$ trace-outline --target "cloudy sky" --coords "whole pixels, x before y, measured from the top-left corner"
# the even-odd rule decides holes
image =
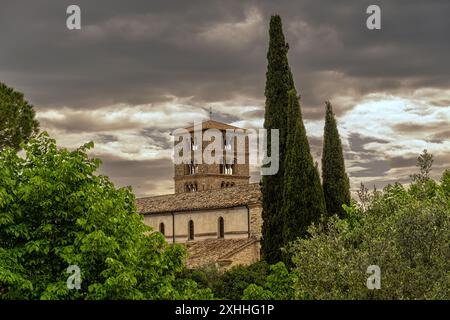
[[[1,0],[0,23],[0,81],[23,92],[36,109],[41,128],[55,137],[60,145],[72,148],[91,140],[96,143],[92,154],[103,159],[102,173],[109,175],[118,186],[131,185],[138,196],[173,193],[170,130],[189,125],[190,121],[208,118],[208,109],[212,107],[214,119],[243,127],[262,128],[269,18],[275,12],[282,16],[285,35],[289,44],[289,60],[301,99],[302,109],[314,157],[320,162],[325,100],[330,100],[338,117],[339,128],[345,148],[346,165],[354,189],[362,182],[381,187],[394,181],[407,182],[421,150],[427,149],[435,156],[434,175],[439,176],[450,164],[450,0],[326,1],[319,0],[277,1],[179,1],[157,0],[133,1],[43,0],[37,1]],[[66,9],[72,3],[81,7],[82,30],[67,30],[66,25]],[[381,30],[371,31],[366,28],[366,9],[371,3],[381,6]],[[254,169],[252,181],[259,179]]]

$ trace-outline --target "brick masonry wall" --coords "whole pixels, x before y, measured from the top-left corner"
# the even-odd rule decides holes
[[[253,237],[259,240],[261,239],[262,235],[262,226],[263,222],[262,215],[262,205],[260,204],[254,204],[256,205],[249,206],[250,214],[250,237]]]
[[[256,262],[260,260],[260,243],[259,241],[255,241],[254,243],[248,246],[242,250],[238,252],[228,259],[232,262],[228,265],[223,268],[226,270],[237,265],[249,265]]]

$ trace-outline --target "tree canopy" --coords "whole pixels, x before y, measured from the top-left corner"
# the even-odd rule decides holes
[[[0,299],[166,299],[211,297],[210,290],[198,290],[194,281],[176,278],[176,274],[184,268],[186,252],[183,246],[167,244],[161,234],[153,231],[143,223],[143,217],[136,212],[134,196],[129,188],[115,188],[107,177],[94,174],[100,165],[100,160],[88,158],[87,151],[94,145],[90,143],[72,151],[57,147],[55,141],[43,133],[25,145],[25,157],[20,157],[12,148],[0,153]],[[77,266],[81,272],[81,289],[70,289],[66,283],[71,274],[66,272],[69,266]]]
[[[370,192],[366,189],[359,194],[364,195],[361,202],[346,206],[346,219],[341,219],[335,216],[326,221],[326,228],[322,228],[318,225],[311,226],[309,230],[311,237],[297,241],[290,248],[293,258],[294,269],[299,278],[295,289],[307,294],[307,299],[450,299],[450,194],[448,188],[450,170],[445,170],[440,183],[429,178],[413,181],[409,188],[397,183],[386,187],[381,191]],[[366,283],[368,276],[367,269],[369,265],[378,265],[381,271],[381,290],[368,290]],[[419,159],[418,165],[421,173],[430,169],[430,157],[423,153]]]
[[[30,137],[37,133],[39,125],[37,120],[35,118],[35,113],[32,106],[24,99],[24,95],[20,93],[0,82],[0,152],[7,147],[11,147],[17,150],[19,149],[22,142],[27,142]]]

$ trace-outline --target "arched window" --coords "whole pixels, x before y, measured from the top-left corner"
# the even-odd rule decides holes
[[[189,220],[188,227],[188,240],[194,240],[194,222],[191,220]]]
[[[222,181],[221,186],[221,188],[224,188],[225,187],[225,183],[226,182]]]
[[[163,234],[164,236],[165,234],[165,227],[164,223],[160,223],[159,228],[159,232]]]
[[[223,217],[219,217],[218,222],[218,238],[224,238],[224,221]]]

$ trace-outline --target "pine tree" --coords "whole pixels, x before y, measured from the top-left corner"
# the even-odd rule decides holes
[[[287,141],[284,177],[283,203],[282,212],[284,224],[283,229],[283,234],[284,246],[300,237],[306,237],[308,227],[313,223],[319,221],[321,216],[326,212],[324,196],[318,169],[311,155],[305,128],[303,123],[299,100],[295,89],[289,90],[288,124],[289,132]]]
[[[262,178],[262,195],[263,207],[262,254],[264,259],[270,263],[275,263],[281,260],[282,233],[283,223],[280,212],[282,204],[282,195],[284,171],[284,160],[286,147],[288,91],[294,88],[293,77],[288,62],[287,53],[288,47],[283,34],[282,27],[281,16],[275,15],[271,17],[269,31],[269,47],[267,55],[268,65],[266,75],[266,80],[265,95],[266,99],[265,106],[265,115],[264,128],[268,130],[268,151],[271,148],[270,129],[279,129],[279,170],[277,174],[264,176]]]
[[[333,113],[331,104],[327,100],[326,105],[326,111],[324,133],[324,139],[322,159],[322,170],[323,188],[325,197],[327,212],[329,216],[336,214],[341,217],[345,217],[345,212],[341,205],[345,204],[349,206],[351,197],[350,194],[349,180],[345,170],[344,160],[342,146],[334,114]]]

